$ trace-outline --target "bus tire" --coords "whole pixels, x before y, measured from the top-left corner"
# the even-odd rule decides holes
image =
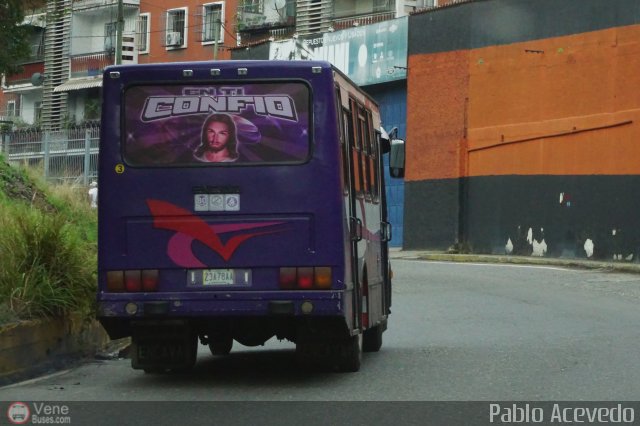
[[[295,350],[295,358],[297,367],[304,370],[309,369],[313,366],[313,361],[312,363],[313,355],[313,351],[311,346],[307,343],[297,342]]]
[[[378,352],[382,345],[382,338],[383,330],[380,324],[369,329],[364,332],[363,337],[363,352]]]
[[[211,341],[208,345],[212,355],[217,356],[223,356],[228,355],[231,351],[233,344],[233,338],[224,336],[224,337],[217,338]]]
[[[187,352],[187,359],[184,365],[170,369],[171,373],[185,374],[191,371],[196,364],[198,347],[198,336],[193,333],[185,343],[185,348]]]
[[[342,372],[356,372],[360,369],[362,358],[362,347],[363,337],[361,333],[350,337],[339,343],[339,357],[338,370]]]

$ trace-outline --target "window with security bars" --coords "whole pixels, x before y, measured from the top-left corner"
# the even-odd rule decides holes
[[[148,53],[149,49],[149,29],[150,13],[141,13],[137,22],[136,35],[136,40],[137,48],[139,53]]]
[[[41,122],[42,114],[42,102],[37,100],[34,104],[34,123],[39,123]]]
[[[7,106],[7,116],[10,117],[15,117],[16,115],[16,102],[14,101],[8,101]]]
[[[218,42],[222,42],[224,33],[222,26],[224,14],[223,2],[215,3],[205,4],[203,7],[203,37],[202,42],[211,42],[216,41],[216,36]]]
[[[105,23],[104,28],[104,50],[107,52],[113,52],[116,46],[117,22],[108,22],[110,23]]]
[[[168,47],[184,47],[186,43],[187,11],[185,7],[180,9],[173,9],[167,11],[165,39],[165,45]]]
[[[373,3],[373,11],[376,12],[386,12],[395,9],[395,1],[391,0],[374,0]]]
[[[263,0],[244,0],[242,3],[243,8],[243,12],[247,13],[251,13],[262,14],[264,9],[263,8]]]

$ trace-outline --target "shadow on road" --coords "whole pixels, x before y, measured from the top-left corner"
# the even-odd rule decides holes
[[[191,388],[200,384],[209,387],[223,388],[233,385],[236,390],[240,387],[245,386],[253,388],[264,386],[276,388],[300,385],[306,387],[313,386],[314,382],[324,385],[334,382],[339,382],[349,377],[350,373],[338,373],[330,366],[317,364],[301,367],[296,360],[295,349],[248,349],[244,350],[240,348],[225,356],[214,356],[201,350],[198,355],[197,365],[190,372],[178,373],[171,372],[156,374],[147,374],[139,370],[131,371],[131,380],[121,384],[124,388],[132,385],[142,387],[149,386],[170,385],[174,388],[182,384]],[[366,362],[363,358],[363,369]]]

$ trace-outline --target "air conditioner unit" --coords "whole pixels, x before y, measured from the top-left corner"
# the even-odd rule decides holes
[[[180,45],[182,44],[180,32],[167,32],[166,35],[166,45],[169,46],[173,46]]]

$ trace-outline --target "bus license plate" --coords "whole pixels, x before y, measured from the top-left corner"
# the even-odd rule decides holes
[[[172,365],[179,365],[184,364],[187,360],[187,354],[185,342],[180,341],[168,341],[166,342],[141,342],[136,345],[137,353],[137,361],[142,365],[151,365],[155,364]]]
[[[202,270],[202,282],[204,286],[225,285],[229,285],[234,284],[235,280],[235,275],[234,270],[230,269],[214,269],[210,270]]]

